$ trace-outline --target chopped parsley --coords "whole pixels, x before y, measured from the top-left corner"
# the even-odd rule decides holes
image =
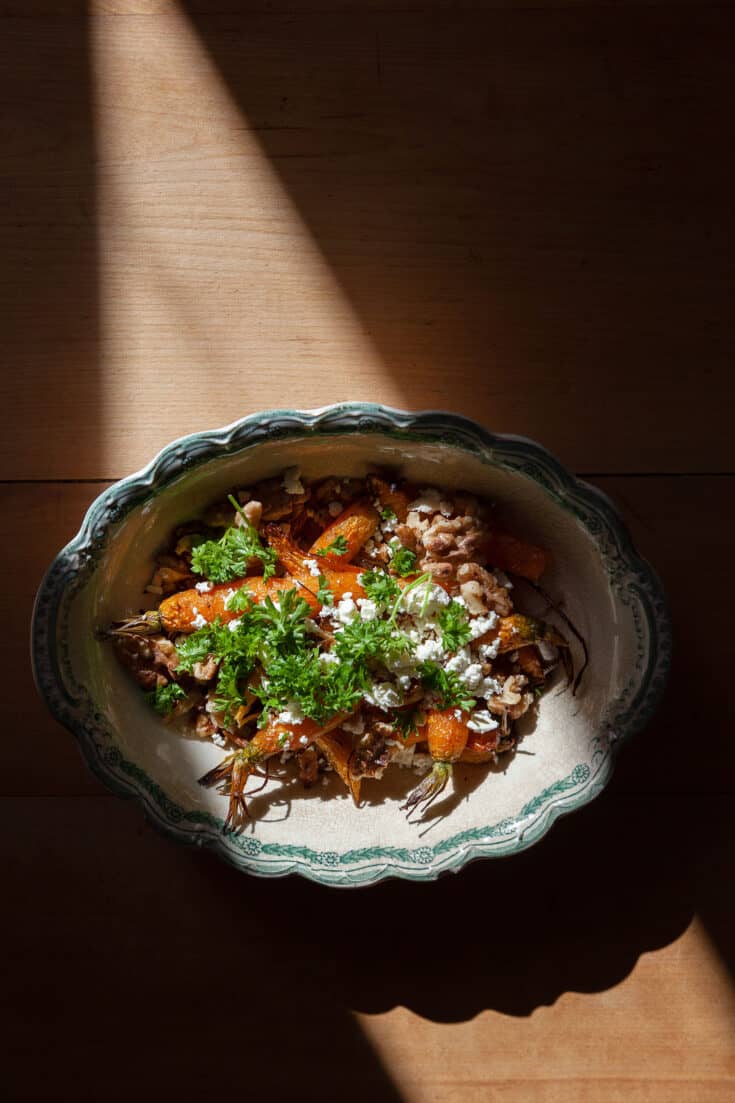
[[[326,577],[322,574],[318,574],[318,579],[319,587],[317,593],[317,598],[322,605],[333,606],[334,604],[334,596],[328,585]]]
[[[393,541],[392,546],[394,550],[390,563],[391,569],[393,572],[401,577],[405,577],[415,572],[417,559],[416,554],[409,549],[394,542]]]
[[[205,540],[193,547],[192,552],[191,567],[193,572],[202,575],[211,582],[220,583],[243,577],[247,572],[251,560],[258,559],[263,563],[263,576],[266,580],[275,573],[277,554],[274,549],[264,546],[254,526],[248,521],[235,498],[230,497],[230,501],[235,507],[243,522],[243,527],[229,526],[219,540]]]
[[[342,663],[362,666],[372,661],[387,664],[410,652],[411,644],[406,635],[395,627],[393,621],[379,620],[365,621],[357,619],[347,625],[335,635],[334,651]]]
[[[458,602],[453,600],[438,613],[437,620],[442,631],[442,647],[449,652],[455,652],[471,640],[472,634],[466,609]]]
[[[400,588],[393,578],[385,572],[377,569],[371,569],[362,573],[359,580],[369,598],[374,601],[377,605],[386,606],[395,600],[400,594]]]
[[[380,510],[380,516],[383,521],[389,521],[393,520],[397,518],[395,511],[391,507],[387,506]]]
[[[424,726],[426,722],[426,718],[424,710],[418,705],[396,712],[394,720],[394,725],[403,740],[407,739],[418,732],[419,728]]]
[[[147,700],[157,713],[161,715],[168,715],[174,707],[177,701],[183,699],[186,695],[184,689],[174,681],[165,685],[160,685],[156,686],[155,690],[145,695]]]
[[[475,706],[475,699],[455,672],[449,672],[445,670],[435,662],[429,660],[420,664],[419,673],[423,686],[435,696],[440,708],[445,709],[457,706],[467,712]]]
[[[348,545],[346,537],[340,533],[329,545],[322,549],[316,550],[314,554],[320,557],[324,557],[328,555],[333,555],[342,556],[346,554],[348,550]]]

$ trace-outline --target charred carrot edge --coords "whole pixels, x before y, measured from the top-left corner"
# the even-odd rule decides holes
[[[340,728],[315,738],[316,744],[345,785],[350,793],[355,805],[359,806],[361,779],[353,776],[349,768],[350,759],[353,751],[353,744],[352,737]]]
[[[339,570],[341,566],[352,561],[359,552],[364,544],[374,534],[379,522],[379,515],[373,506],[364,501],[357,501],[348,506],[326,529],[312,545],[309,551],[310,556],[317,555],[324,565],[332,569]],[[328,554],[320,555],[341,536],[347,543],[346,551],[341,555]]]

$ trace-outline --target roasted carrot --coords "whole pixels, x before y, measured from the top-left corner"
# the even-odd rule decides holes
[[[510,533],[494,527],[481,546],[481,551],[486,557],[490,565],[536,582],[548,567],[550,560],[550,553],[545,549],[522,540]]]
[[[405,522],[408,512],[408,506],[411,499],[406,491],[398,488],[397,484],[392,484],[376,474],[367,476],[368,484],[379,502],[381,507],[392,511],[400,522]]]
[[[210,591],[200,592],[196,588],[173,594],[162,602],[159,608],[160,624],[167,633],[192,632],[201,624],[196,617],[202,617],[205,623],[212,623],[218,616],[224,624],[242,615],[227,608],[227,601],[232,592],[245,588],[255,602],[260,602],[267,596],[273,598],[279,593],[296,588],[312,608],[319,608],[319,601],[299,585],[297,580],[288,577],[282,578],[273,577],[265,581],[260,575],[216,585]]]
[[[352,503],[330,524],[312,545],[309,552],[310,556],[317,556],[325,566],[337,570],[353,560],[364,544],[373,534],[378,526],[379,516],[373,506],[363,500]],[[336,541],[346,543],[346,549],[342,554],[324,553]]]
[[[498,654],[502,654],[510,651],[522,649],[541,641],[545,641],[558,647],[568,649],[569,645],[565,639],[548,624],[520,614],[514,614],[500,619],[497,626],[478,638],[478,643],[491,643],[499,639]]]
[[[419,805],[427,807],[444,789],[452,773],[452,764],[460,759],[467,745],[469,732],[467,725],[468,713],[453,708],[443,710],[431,709],[427,710],[427,719],[425,735],[429,751],[435,763],[432,770],[409,795],[403,807],[410,812]]]
[[[498,728],[484,733],[470,731],[466,745],[460,757],[462,763],[478,764],[494,760],[498,741]]]
[[[320,751],[324,754],[329,764],[338,775],[351,794],[355,806],[359,805],[361,779],[352,775],[350,771],[350,761],[353,751],[353,737],[340,727],[315,738],[315,742]]]
[[[249,743],[224,759],[219,765],[199,779],[199,783],[205,787],[222,786],[229,797],[228,813],[223,830],[235,829],[243,824],[248,815],[245,797],[245,790],[249,776],[258,772],[260,765],[270,757],[284,750],[301,751],[319,738],[340,725],[346,718],[346,714],[339,714],[323,725],[306,717],[300,725],[273,721],[258,731]]]
[[[315,558],[305,552],[294,543],[279,525],[269,524],[264,527],[264,534],[270,545],[277,552],[279,560],[291,575],[310,591],[319,606],[316,596],[319,585],[318,579],[306,564],[306,560]],[[365,591],[357,580],[362,569],[348,563],[335,569],[318,559],[316,561],[334,597],[339,599],[349,592],[355,598],[365,596]]]

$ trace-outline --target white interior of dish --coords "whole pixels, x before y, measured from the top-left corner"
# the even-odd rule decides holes
[[[106,716],[123,755],[144,770],[169,796],[186,809],[205,809],[222,818],[226,810],[226,798],[199,786],[196,780],[222,758],[223,752],[212,745],[186,739],[169,729],[146,705],[138,688],[116,661],[111,648],[94,640],[94,629],[152,604],[142,593],[152,571],[152,559],[174,525],[195,516],[225,492],[298,464],[305,476],[360,475],[376,464],[390,466],[419,484],[463,488],[493,499],[515,530],[552,550],[553,566],[543,581],[547,590],[562,602],[588,642],[592,659],[577,697],[573,697],[561,678],[542,698],[536,717],[529,720],[519,753],[505,759],[499,768],[461,766],[455,769],[454,791],[433,806],[427,820],[411,825],[399,809],[402,797],[418,781],[412,770],[391,768],[383,781],[364,783],[365,804],[356,810],[335,778],[306,791],[290,772],[287,780],[274,780],[252,802],[253,822],[246,828],[263,841],[342,851],[357,847],[434,845],[459,832],[516,816],[529,801],[581,763],[592,763],[592,742],[607,704],[620,693],[634,668],[636,642],[630,609],[612,591],[594,541],[578,521],[529,478],[492,465],[448,445],[397,442],[389,437],[356,434],[337,438],[311,437],[266,443],[207,463],[184,475],[133,512],[116,527],[94,574],[74,597],[69,618],[72,669],[76,680],[87,687],[100,712]],[[519,586],[513,596],[521,611],[536,611]],[[574,648],[575,662],[580,663],[580,649]]]

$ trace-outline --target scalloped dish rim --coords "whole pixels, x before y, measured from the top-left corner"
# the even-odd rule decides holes
[[[138,799],[152,824],[178,841],[210,848],[239,869],[260,876],[301,875],[322,884],[345,887],[372,884],[390,877],[430,882],[446,871],[457,872],[474,859],[515,854],[541,839],[559,817],[584,806],[602,791],[609,780],[619,748],[649,721],[662,695],[670,667],[671,625],[663,587],[651,565],[637,553],[617,508],[603,492],[570,474],[546,448],[525,437],[492,433],[464,416],[442,411],[410,412],[369,403],[343,403],[306,411],[279,409],[251,414],[220,429],[195,433],[176,440],[161,450],[147,466],[108,487],[91,504],[75,537],[55,557],[38,589],[31,626],[32,668],[38,691],[55,718],[75,735],[83,757],[96,776],[115,794]],[[134,762],[128,761],[116,746],[103,717],[83,695],[72,696],[64,680],[57,651],[63,639],[63,609],[105,545],[108,530],[143,500],[149,499],[187,471],[225,454],[232,454],[270,440],[301,436],[305,433],[337,438],[346,434],[371,434],[454,447],[534,480],[563,509],[573,513],[591,533],[602,559],[602,532],[612,548],[617,570],[625,574],[628,592],[639,605],[647,628],[647,661],[630,698],[616,709],[611,701],[604,745],[592,769],[585,762],[535,796],[515,817],[461,832],[430,847],[372,847],[338,853],[221,834],[221,822],[209,812],[182,808]]]

